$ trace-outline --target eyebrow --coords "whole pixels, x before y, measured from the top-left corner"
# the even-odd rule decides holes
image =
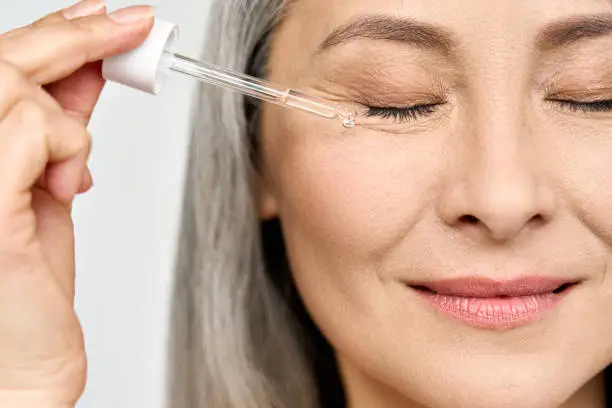
[[[320,45],[317,54],[332,47],[359,39],[385,40],[406,43],[425,50],[434,50],[446,55],[450,54],[455,45],[451,35],[442,28],[408,18],[401,18],[389,16],[369,15],[359,17],[352,21],[335,29]]]
[[[550,51],[571,45],[583,40],[598,38],[607,36],[612,34],[612,14],[601,14],[597,15],[578,16],[552,23],[545,27],[536,38],[536,46],[541,51]]]
[[[320,53],[330,48],[360,39],[384,40],[405,43],[424,50],[436,51],[444,55],[450,55],[456,47],[456,42],[450,32],[442,27],[404,17],[399,17],[376,15],[367,15],[356,18],[352,21],[333,30],[320,45],[316,53]],[[535,45],[540,52],[549,51],[571,45],[583,40],[607,36],[612,34],[612,14],[598,14],[600,15],[577,16],[551,23],[544,27],[536,37]]]

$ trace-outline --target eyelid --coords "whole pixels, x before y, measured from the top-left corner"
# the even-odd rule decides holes
[[[577,87],[574,89],[570,88],[562,89],[558,84],[555,86],[556,90],[549,87],[547,90],[549,95],[553,97],[581,97],[585,98],[592,97],[599,97],[603,94],[612,94],[612,86],[591,86]]]
[[[586,99],[601,100],[602,95],[607,95],[606,99],[612,96],[612,82],[601,77],[596,79],[584,80],[585,76],[577,77],[572,76],[568,78],[566,75],[560,72],[556,72],[553,76],[548,78],[543,84],[543,91],[547,99]]]
[[[363,106],[381,108],[385,108],[406,109],[426,105],[440,105],[448,102],[449,98],[439,95],[434,95],[431,93],[421,93],[417,94],[413,93],[405,95],[391,98],[387,95],[374,96],[366,95],[361,95],[356,98],[356,102]]]
[[[420,74],[412,80],[404,78],[400,79],[379,72],[376,77],[368,76],[349,81],[345,78],[341,80],[332,80],[321,78],[318,83],[312,85],[309,87],[321,93],[323,97],[340,102],[355,102],[363,105],[392,106],[402,107],[415,105],[439,103],[447,100],[450,90],[447,83],[436,76],[424,78]]]

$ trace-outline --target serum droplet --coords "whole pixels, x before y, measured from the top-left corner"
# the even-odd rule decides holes
[[[347,117],[342,120],[342,123],[343,127],[348,128],[354,128],[356,124],[355,121],[356,120],[352,117]]]

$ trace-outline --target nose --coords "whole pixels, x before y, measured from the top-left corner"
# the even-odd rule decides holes
[[[441,219],[451,227],[475,238],[496,242],[510,241],[526,231],[541,227],[551,220],[554,212],[554,198],[543,177],[538,175],[536,155],[533,149],[534,144],[528,142],[522,126],[509,126],[506,120],[502,129],[496,124],[482,124],[463,145],[454,163],[452,174],[438,202],[438,212]]]

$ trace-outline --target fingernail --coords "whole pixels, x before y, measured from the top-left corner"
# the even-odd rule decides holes
[[[150,6],[132,6],[115,11],[109,14],[109,18],[110,18],[117,23],[122,24],[130,24],[138,22],[144,20],[148,19],[154,16],[154,8]]]
[[[106,6],[106,0],[83,0],[62,11],[62,13],[66,19],[73,19],[96,14],[102,11]]]

